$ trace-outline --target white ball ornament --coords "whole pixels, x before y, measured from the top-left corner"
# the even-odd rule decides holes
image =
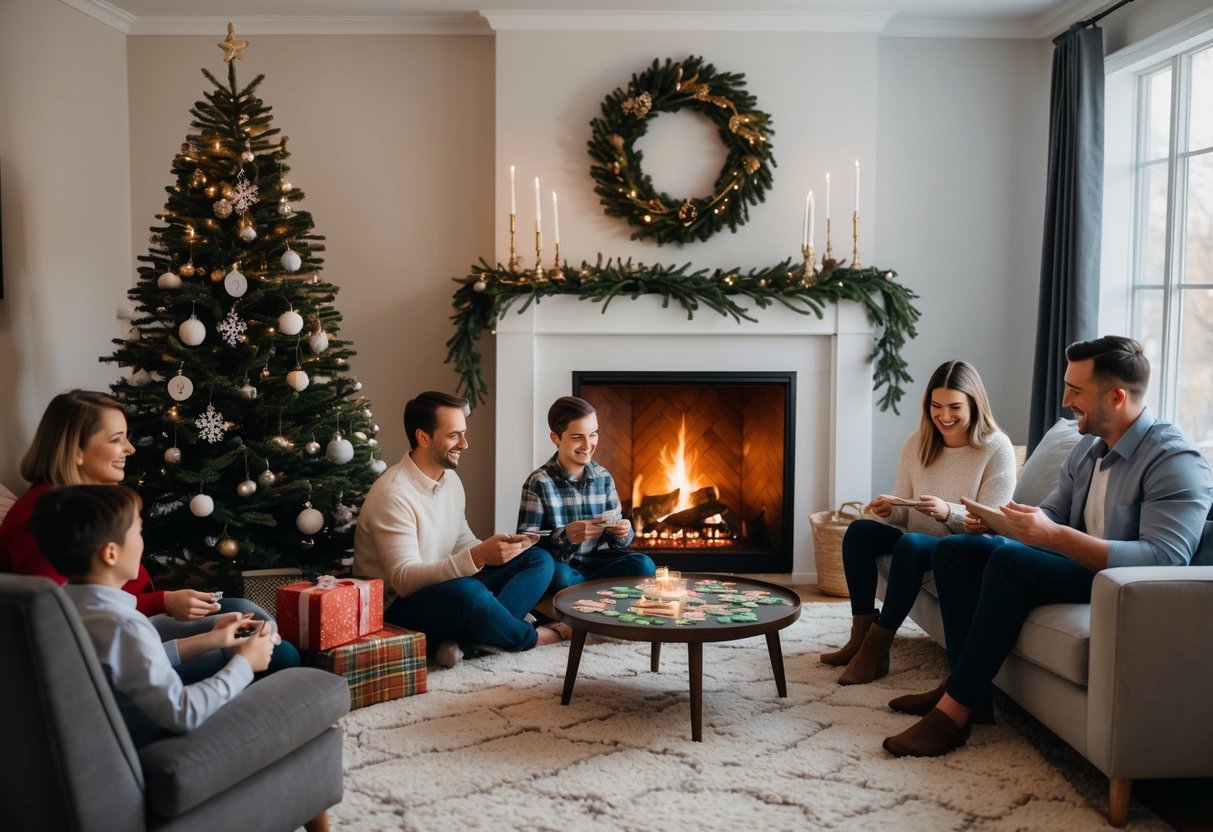
[[[257,483],[249,478],[239,483],[236,489],[237,495],[244,499],[250,497],[257,492]]]
[[[369,467],[376,475],[381,474],[386,470],[387,466],[385,461],[376,457],[369,462]]]
[[[320,330],[310,336],[308,340],[309,349],[315,354],[322,354],[329,346],[329,340],[327,334],[322,330]]]
[[[206,333],[205,327],[196,316],[191,315],[189,319],[182,323],[179,328],[179,336],[181,341],[188,346],[196,346],[200,344],[204,341]]]
[[[206,517],[212,514],[214,507],[213,499],[209,496],[204,494],[198,494],[193,497],[190,502],[190,509],[193,514],[198,517]]]
[[[300,392],[306,389],[309,384],[309,378],[305,371],[298,368],[289,372],[286,377],[287,384],[296,391]]]
[[[250,222],[242,227],[239,233],[240,238],[249,243],[257,237],[257,232],[254,226]]]
[[[335,433],[332,439],[328,444],[326,448],[326,456],[331,463],[338,464],[344,464],[349,462],[354,456],[354,449],[352,444],[348,440],[344,439],[340,433]]]
[[[484,292],[487,287],[487,283],[483,280],[478,280],[473,284],[473,288],[475,292],[480,293]]]
[[[182,282],[179,276],[171,271],[167,271],[160,275],[157,281],[158,288],[165,290],[175,290],[181,288]]]
[[[300,255],[294,251],[288,248],[280,258],[281,265],[287,272],[296,272],[301,268],[302,262]]]
[[[164,460],[170,464],[176,464],[180,463],[182,456],[181,450],[177,447],[170,447],[164,451]]]
[[[257,398],[258,394],[257,388],[246,382],[240,389],[241,396],[248,400],[253,400]]]
[[[319,453],[321,449],[320,444],[314,440],[312,440],[305,444],[304,449],[308,455],[315,455]]]
[[[303,318],[298,313],[291,309],[279,316],[278,321],[278,329],[284,335],[295,335],[302,331],[304,323]]]
[[[306,507],[299,514],[296,519],[296,525],[298,530],[302,533],[308,535],[313,535],[320,531],[324,526],[324,517],[321,512],[312,507],[310,503],[305,503]]]

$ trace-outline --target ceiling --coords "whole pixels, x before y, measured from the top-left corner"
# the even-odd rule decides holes
[[[61,0],[67,4],[127,34],[221,34],[230,20],[241,34],[489,34],[500,29],[724,29],[830,31],[872,31],[894,36],[1049,37],[1113,4],[1113,0],[627,0],[623,3],[606,0]]]

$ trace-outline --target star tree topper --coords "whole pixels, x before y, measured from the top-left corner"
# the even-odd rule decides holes
[[[217,44],[224,52],[224,62],[230,62],[233,60],[244,60],[243,52],[249,46],[249,41],[242,39],[236,37],[233,24],[229,22],[227,25],[228,34],[224,41]]]

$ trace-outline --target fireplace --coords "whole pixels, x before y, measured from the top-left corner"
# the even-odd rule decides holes
[[[598,411],[599,443],[595,458],[613,474],[625,515],[631,519],[637,535],[631,548],[648,553],[664,565],[685,571],[791,572],[792,515],[784,506],[792,504],[794,439],[787,426],[794,424],[795,373],[649,372],[573,372],[572,391],[593,404]]]
[[[816,578],[809,514],[851,500],[867,500],[871,495],[873,393],[871,356],[874,332],[861,305],[849,302],[825,307],[822,317],[798,314],[778,305],[749,311],[756,320],[735,321],[702,308],[691,318],[674,304],[663,306],[660,296],[614,297],[609,307],[569,296],[548,297],[521,310],[511,309],[497,322],[495,405],[496,451],[494,502],[495,531],[515,530],[521,482],[553,453],[545,416],[555,398],[576,393],[574,375],[622,373],[634,379],[645,373],[696,374],[783,374],[796,381],[786,387],[784,464],[791,482],[785,484],[779,521],[766,514],[768,534],[785,558],[790,555],[792,580],[812,583]],[[718,572],[787,571],[788,567],[760,567],[762,554],[746,550],[712,562]],[[599,457],[623,489],[631,489],[632,483],[599,448]],[[679,553],[669,548],[647,550],[659,565],[670,565]]]

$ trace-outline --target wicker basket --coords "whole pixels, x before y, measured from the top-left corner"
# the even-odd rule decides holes
[[[812,513],[810,517],[814,546],[818,588],[824,594],[843,597],[849,596],[842,559],[842,541],[849,524],[863,515],[864,503],[851,501],[845,503],[836,511],[829,510]]]
[[[302,571],[296,568],[280,568],[278,569],[250,570],[241,573],[244,597],[258,605],[276,619],[277,587],[302,580]]]

